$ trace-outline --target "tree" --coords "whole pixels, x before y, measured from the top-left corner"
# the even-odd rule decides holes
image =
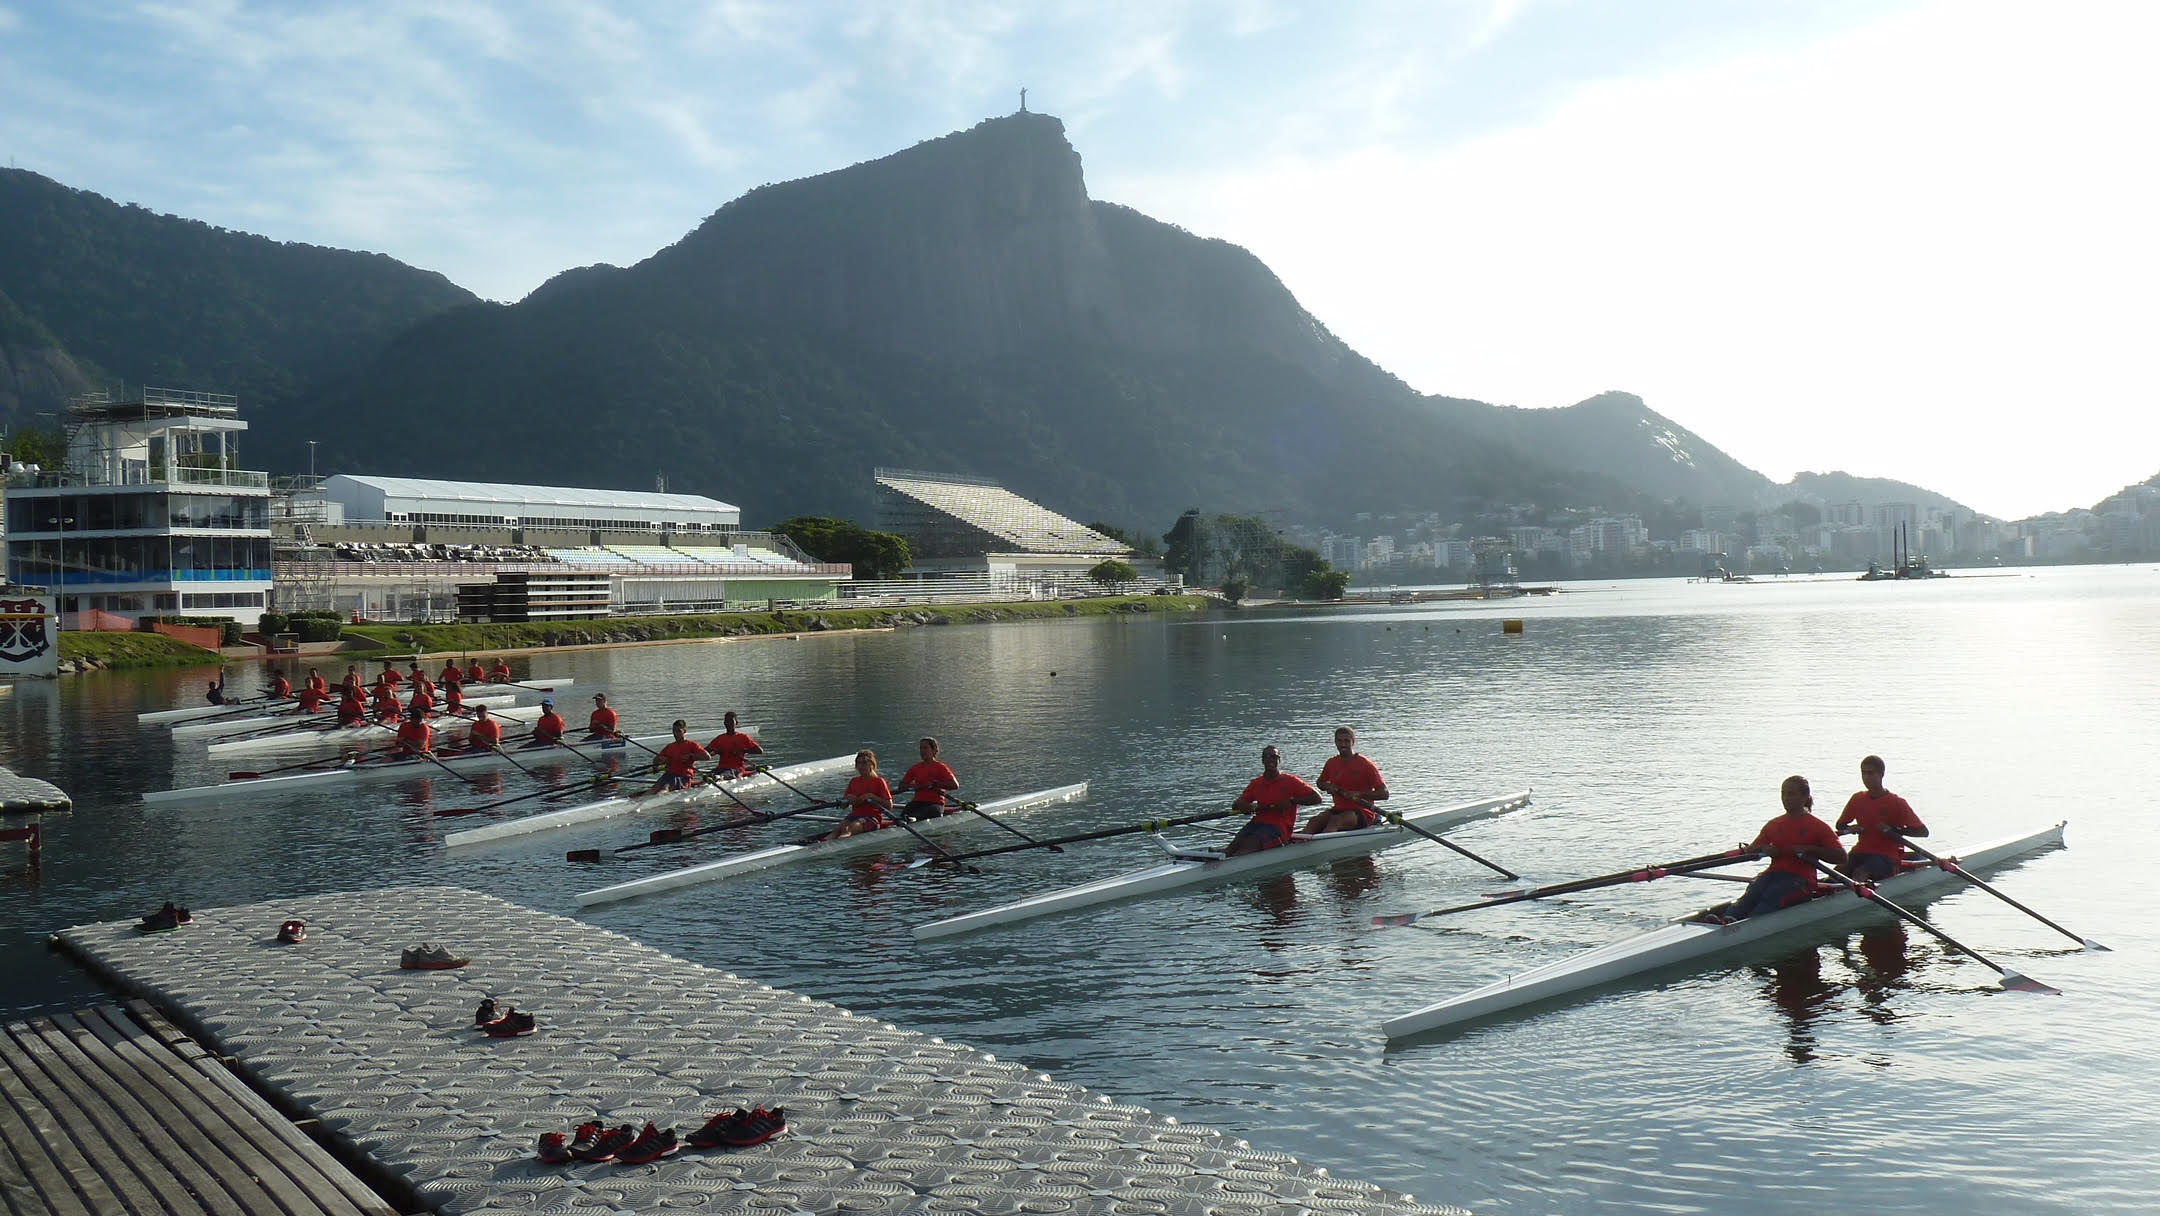
[[[1235,605],[1241,601],[1250,588],[1245,580],[1233,578],[1225,581],[1220,588],[1221,593],[1228,602]]]
[[[1167,570],[1183,575],[1187,584],[1198,585],[1205,583],[1205,572],[1211,556],[1207,527],[1201,512],[1196,508],[1190,508],[1182,514],[1162,539],[1166,546],[1164,563]]]
[[[1320,569],[1307,573],[1302,582],[1302,593],[1304,598],[1318,600],[1341,600],[1351,579],[1348,572],[1330,569],[1324,560]]]
[[[33,427],[19,427],[9,435],[7,449],[9,454],[16,462],[37,464],[46,469],[56,469],[64,463],[66,446],[64,434],[58,430],[46,430]]]
[[[911,563],[912,555],[904,538],[894,534],[869,530],[849,521],[823,517],[794,517],[774,525],[772,531],[787,536],[811,556],[822,562],[844,562],[852,565],[856,579],[878,579],[894,577]]]
[[[1106,586],[1136,581],[1137,573],[1133,566],[1122,560],[1113,558],[1105,560],[1089,570],[1088,577],[1099,584]]]
[[[1160,556],[1161,544],[1154,536],[1144,535],[1136,537],[1116,526],[1103,521],[1092,521],[1085,526],[1132,548],[1136,556],[1147,557]]]

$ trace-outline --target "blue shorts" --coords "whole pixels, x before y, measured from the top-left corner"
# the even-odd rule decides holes
[[[1886,854],[1874,853],[1851,853],[1844,869],[1851,876],[1869,882],[1878,882],[1893,876],[1899,869],[1898,861]]]
[[[1289,842],[1290,834],[1275,825],[1254,821],[1246,824],[1231,841],[1228,850],[1237,850],[1242,846],[1248,846],[1253,849],[1265,849],[1283,846]]]
[[[690,787],[694,783],[694,778],[690,776],[677,774],[664,774],[658,783],[659,789],[666,791],[682,790]]]
[[[1730,919],[1737,920],[1776,910],[1805,900],[1812,884],[1806,877],[1783,870],[1766,870],[1751,882],[1742,896],[1731,905],[1727,913]]]

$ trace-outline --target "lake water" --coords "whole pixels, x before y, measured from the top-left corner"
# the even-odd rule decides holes
[[[1533,806],[1461,834],[1462,843],[1541,881],[1700,853],[1752,836],[1789,772],[1809,775],[1826,816],[1856,787],[1858,757],[1875,751],[1945,848],[2068,820],[2067,845],[2003,873],[1999,886],[2115,950],[2091,954],[1983,894],[1964,891],[1929,911],[1954,936],[2064,990],[2060,997],[2002,993],[1992,972],[1913,931],[1837,932],[1596,992],[1585,999],[1387,1051],[1380,1020],[1730,895],[1727,885],[1682,878],[1452,918],[1439,930],[1366,931],[1370,916],[1473,899],[1496,881],[1440,847],[1417,842],[1313,871],[1140,901],[918,947],[911,924],[1153,861],[1144,837],[996,859],[980,875],[814,864],[594,910],[586,919],[683,956],[984,1048],[1115,1096],[1431,1200],[1492,1212],[2034,1212],[2151,1211],[2160,1203],[2160,1029],[2153,736],[2160,730],[2160,569],[2119,567],[1960,577],[1928,583],[1574,584],[1561,596],[1519,602],[996,625],[543,656],[518,671],[578,679],[562,701],[581,714],[588,685],[605,688],[634,731],[739,708],[777,761],[828,756],[870,744],[896,773],[922,732],[940,736],[969,796],[981,799],[1085,779],[1089,798],[1021,820],[1028,832],[1076,831],[1225,807],[1276,741],[1291,771],[1314,776],[1337,723],[1354,724],[1405,808],[1535,787]],[[53,927],[139,915],[170,897],[200,907],[391,883],[454,883],[568,915],[577,890],[782,838],[776,826],[574,867],[564,851],[643,839],[657,815],[447,855],[440,834],[476,821],[430,814],[479,799],[452,777],[212,808],[145,809],[141,791],[207,782],[229,768],[131,718],[197,696],[200,673],[153,672],[0,688],[0,762],[59,782],[78,799],[74,814],[48,818],[44,873],[32,882],[0,845],[0,1013],[50,1009],[95,997],[95,985],[41,945]],[[957,839],[1000,843],[979,824]]]

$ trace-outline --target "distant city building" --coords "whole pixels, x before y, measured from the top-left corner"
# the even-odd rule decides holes
[[[70,400],[62,417],[67,444],[63,469],[12,468],[5,494],[7,576],[14,583],[48,587],[59,596],[63,628],[126,627],[146,614],[183,614],[226,617],[252,626],[265,608],[272,585],[269,476],[238,467],[237,437],[248,429],[231,395],[147,387],[117,400],[102,392]]]

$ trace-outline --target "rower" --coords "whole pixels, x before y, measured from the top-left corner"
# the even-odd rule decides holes
[[[319,712],[327,695],[325,690],[311,683],[302,686],[296,698],[300,713],[310,715]]]
[[[394,721],[399,717],[399,709],[394,685],[379,677],[372,698],[372,709],[379,720]]]
[[[566,724],[563,718],[555,712],[553,699],[543,699],[541,703],[542,713],[535,723],[532,732],[533,741],[537,744],[552,745],[559,743],[566,729]]]
[[[401,755],[432,755],[433,734],[431,726],[424,720],[423,712],[416,708],[409,711],[405,720],[397,729],[396,750]]]
[[[501,722],[490,715],[489,708],[485,705],[476,706],[474,719],[467,733],[467,746],[469,750],[481,751],[492,750],[500,746],[501,738]]]
[[[402,678],[395,668],[394,664],[386,659],[383,663],[383,671],[379,673],[378,680],[394,686],[401,682]]]
[[[1332,796],[1332,808],[1315,814],[1304,827],[1305,834],[1312,835],[1371,827],[1379,822],[1380,813],[1369,804],[1389,799],[1390,793],[1375,763],[1355,751],[1356,735],[1352,728],[1342,725],[1333,733],[1337,753],[1325,762],[1316,783],[1318,790]]]
[[[311,667],[304,685],[313,688],[327,696],[328,686],[318,669]]]
[[[446,684],[455,678],[459,678],[461,674],[459,667],[455,660],[446,658],[443,667],[436,678],[439,684]]]
[[[1861,760],[1860,769],[1864,790],[1853,793],[1834,826],[1837,833],[1858,833],[1844,869],[1847,874],[1864,881],[1879,881],[1892,876],[1901,868],[1906,856],[1901,837],[1927,837],[1929,830],[1903,798],[1883,788],[1886,763],[1877,755],[1868,755]]]
[[[850,780],[843,795],[843,803],[848,807],[847,816],[823,840],[833,840],[892,826],[888,816],[893,810],[892,795],[883,777],[879,775],[875,752],[864,748],[856,754],[854,762],[856,776]]]
[[[946,813],[945,794],[957,790],[959,782],[952,770],[938,759],[940,747],[936,738],[924,737],[918,741],[919,761],[904,772],[901,783],[893,793],[909,792],[913,796],[900,812],[903,818],[913,821],[939,818]]]
[[[1296,775],[1280,772],[1280,750],[1270,743],[1261,750],[1262,774],[1249,782],[1231,809],[1254,816],[1240,830],[1224,851],[1225,857],[1234,857],[1288,844],[1296,825],[1296,809],[1300,806],[1318,806],[1323,800],[1321,794]]]
[[[1836,865],[1846,861],[1846,852],[1832,828],[1814,815],[1810,785],[1803,776],[1786,777],[1779,790],[1784,813],[1766,823],[1748,848],[1770,859],[1770,865],[1751,882],[1740,898],[1729,904],[1717,906],[1688,919],[1706,923],[1729,923],[1806,901],[1818,894],[1814,863],[1821,861]]]
[[[494,683],[511,683],[511,672],[506,660],[498,658],[486,674],[487,681]]]
[[[205,695],[206,701],[213,706],[220,706],[227,703],[224,693],[224,677],[222,670],[218,678],[208,683]]]
[[[292,694],[292,686],[288,678],[281,672],[274,672],[269,688],[268,698],[275,700],[289,699]]]
[[[485,682],[485,674],[482,666],[478,658],[470,660],[463,673],[465,682],[477,684]]]
[[[434,684],[416,661],[410,665],[408,676],[409,681],[413,687],[427,690],[432,698],[435,688]]]
[[[347,685],[344,689],[337,711],[338,724],[342,726],[359,726],[366,718],[366,708],[360,696],[357,686]]]
[[[672,724],[673,741],[663,747],[658,754],[656,761],[664,767],[663,772],[645,794],[685,789],[696,783],[696,765],[698,761],[709,758],[709,753],[700,745],[686,738],[687,725],[683,719],[677,719]]]
[[[762,754],[762,749],[755,739],[737,728],[738,716],[733,710],[724,714],[724,731],[705,746],[716,762],[714,776],[741,777],[746,773],[745,757],[750,754]]]
[[[422,684],[414,683],[406,708],[411,712],[416,712],[424,715],[434,712],[434,699],[428,687]]]
[[[342,687],[351,690],[356,696],[360,694],[366,685],[363,678],[356,665],[349,665],[342,681]]]
[[[587,736],[598,739],[610,739],[618,736],[618,716],[615,710],[609,707],[605,693],[596,693],[592,695],[596,706],[588,717]]]
[[[462,683],[453,667],[441,685],[443,696],[443,712],[447,714],[460,714],[463,710]]]

